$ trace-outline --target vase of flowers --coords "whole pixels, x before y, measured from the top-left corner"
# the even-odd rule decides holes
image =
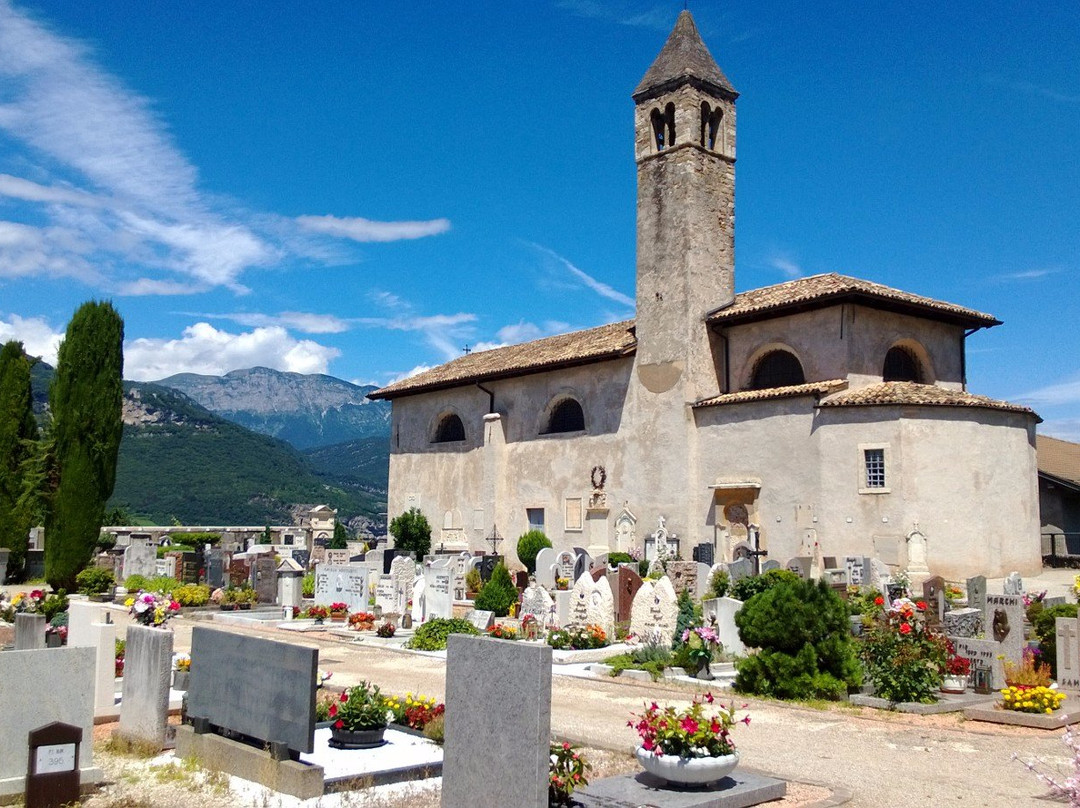
[[[324,606],[316,604],[311,606],[307,611],[307,616],[312,619],[316,625],[321,625],[329,615],[329,610]]]
[[[738,722],[749,725],[749,715],[736,720],[734,704],[714,706],[714,698],[710,692],[694,699],[690,707],[677,711],[672,705],[662,709],[654,702],[628,723],[641,737],[641,745],[636,751],[636,757],[646,771],[670,784],[678,786],[702,786],[722,780],[737,766],[739,758],[730,732]]]
[[[380,746],[385,742],[383,736],[389,719],[385,700],[377,686],[361,681],[358,685],[343,692],[338,701],[330,705],[328,712],[329,717],[332,721],[330,746],[339,749],[366,749]]]
[[[188,690],[189,684],[191,661],[190,655],[186,654],[179,654],[176,659],[174,664],[173,689],[179,691],[184,691]]]
[[[136,596],[128,598],[125,603],[136,622],[149,627],[165,627],[166,623],[180,611],[180,605],[169,597],[147,592],[140,590]]]
[[[685,630],[681,638],[686,648],[686,655],[695,673],[696,678],[707,681],[711,681],[715,678],[711,673],[710,666],[714,651],[721,646],[718,634],[713,628],[706,626],[700,626]]]
[[[943,680],[940,689],[943,693],[961,694],[965,692],[971,671],[971,660],[956,654],[955,648],[951,640],[946,640],[947,658],[943,672]]]
[[[335,602],[330,605],[330,616],[331,622],[345,622],[348,617],[348,605],[341,602]]]

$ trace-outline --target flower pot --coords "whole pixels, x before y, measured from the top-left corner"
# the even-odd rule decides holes
[[[173,689],[179,691],[184,691],[188,690],[189,685],[190,671],[181,671],[174,671],[173,682]]]
[[[640,747],[636,751],[637,760],[647,772],[673,785],[680,786],[703,786],[720,780],[728,776],[737,766],[739,759],[738,753],[720,757],[682,758],[672,755],[657,755]]]
[[[62,638],[59,633],[51,632],[46,634],[46,647],[51,648],[57,648],[62,646],[63,642]]]
[[[317,625],[323,625],[324,623],[325,618],[317,617],[315,618],[314,619],[314,624]]]
[[[968,677],[963,675],[945,675],[940,689],[943,693],[961,694],[966,692]]]
[[[347,750],[367,749],[379,747],[385,743],[384,737],[385,727],[381,727],[377,729],[351,731],[337,728],[332,726],[329,744],[332,748]]]
[[[242,603],[237,605],[240,610],[250,610],[251,608],[251,604],[249,603]]]
[[[235,604],[227,603],[221,603],[220,606],[220,610],[225,611],[232,611],[236,608]]]
[[[348,616],[346,613],[335,614],[331,613],[330,618],[331,622],[337,623],[341,623],[345,622]]]

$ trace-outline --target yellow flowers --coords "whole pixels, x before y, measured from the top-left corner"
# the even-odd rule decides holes
[[[135,601],[135,597],[128,597],[124,603],[125,607],[130,608],[134,605]]]
[[[1000,691],[1002,696],[1004,709],[1023,712],[1049,714],[1058,709],[1067,696],[1063,693],[1045,686],[1029,687],[1010,686]]]

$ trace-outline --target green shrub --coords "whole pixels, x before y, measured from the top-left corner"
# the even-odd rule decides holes
[[[682,646],[682,636],[685,631],[693,627],[701,624],[702,615],[700,605],[696,605],[686,589],[678,593],[678,613],[675,631],[672,638],[672,647],[676,650]]]
[[[745,602],[755,595],[762,593],[782,582],[791,582],[801,580],[797,574],[788,570],[780,569],[773,569],[759,576],[744,577],[734,582],[730,588],[730,596],[741,601]]]
[[[474,568],[470,568],[466,574],[465,579],[466,589],[470,592],[479,592],[479,591],[483,584],[481,575],[478,569]]]
[[[68,598],[65,590],[61,589],[57,593],[47,596],[42,603],[41,610],[45,616],[47,621],[52,621],[59,613],[64,612],[68,609]]]
[[[622,552],[612,552],[608,554],[607,560],[608,566],[617,566],[621,564],[625,564],[636,563],[632,557],[628,553]]]
[[[156,576],[149,581],[145,591],[167,594],[171,592],[181,584],[174,578],[169,576]]]
[[[541,549],[553,547],[551,542],[541,530],[530,530],[520,536],[516,549],[519,560],[526,568],[530,574],[534,574],[536,570],[536,557]]]
[[[708,598],[721,598],[727,595],[730,585],[730,577],[727,571],[722,569],[716,569],[710,576],[708,584]]]
[[[840,699],[851,689],[860,686],[862,678],[850,629],[846,604],[823,582],[804,581],[793,575],[794,581],[781,577],[779,582],[747,600],[735,617],[741,640],[749,648],[758,648],[758,652],[736,661],[737,675],[734,687],[739,692],[793,699],[821,698]],[[774,570],[762,577],[785,571]]]
[[[479,610],[491,611],[497,616],[504,616],[508,615],[511,605],[517,601],[518,592],[504,564],[499,563],[495,568],[490,578],[483,586],[475,599],[475,608]]]
[[[169,553],[181,552],[184,553],[197,553],[201,552],[201,547],[184,544],[175,543],[168,546],[162,546],[157,548],[155,556],[159,559],[164,558]]]
[[[147,590],[150,585],[150,579],[141,575],[133,574],[126,578],[123,585],[129,592],[135,592],[141,590]]]
[[[455,634],[480,635],[480,631],[468,621],[460,618],[435,618],[424,623],[416,630],[412,638],[406,643],[406,647],[415,650],[435,651],[445,649],[448,635]]]
[[[424,736],[441,746],[444,742],[445,734],[445,714],[439,714],[426,723],[422,731]]]
[[[189,533],[174,533],[169,535],[171,539],[183,545],[188,546],[201,548],[206,544],[215,545],[219,543],[222,537],[220,533],[212,532],[191,532]]]
[[[395,547],[403,552],[413,552],[416,559],[421,559],[429,552],[431,544],[431,528],[424,514],[418,509],[414,507],[394,518],[389,525],[389,531],[395,538]]]
[[[640,577],[644,579],[647,575],[650,563],[644,559],[638,560],[638,573]]]
[[[301,582],[302,594],[303,598],[314,598],[315,590],[315,577],[314,572],[308,572],[303,577]]]
[[[208,585],[189,584],[177,587],[172,590],[172,598],[182,606],[203,606],[207,604],[211,593]]]
[[[643,670],[649,673],[655,682],[663,677],[664,668],[673,665],[672,653],[664,647],[652,644],[646,644],[633,651],[608,658],[604,663],[612,668],[611,676],[618,676],[623,670]]]
[[[115,585],[114,574],[109,570],[94,566],[83,569],[76,576],[76,584],[80,593],[88,595],[102,595]]]
[[[928,629],[914,605],[910,603],[898,611],[881,611],[864,632],[861,653],[868,678],[874,686],[875,695],[893,702],[935,703],[937,699],[936,692],[940,685],[947,658],[947,643],[945,637]]]
[[[1056,667],[1057,658],[1056,645],[1056,617],[1077,618],[1078,604],[1062,604],[1055,606],[1034,610],[1032,622],[1032,628],[1039,640],[1039,647],[1041,654],[1041,661],[1049,664],[1054,678],[1058,675]]]

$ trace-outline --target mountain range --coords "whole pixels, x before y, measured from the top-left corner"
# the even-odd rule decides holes
[[[339,510],[339,516],[353,531],[384,532],[389,448],[389,406],[384,402],[371,402],[363,397],[369,389],[323,375],[308,376],[255,367],[217,377],[183,374],[155,383],[126,381],[123,409],[124,430],[118,460],[116,486],[108,507],[122,507],[143,524],[285,524],[294,522],[306,507],[323,502]],[[39,362],[32,374],[36,410],[45,411],[52,368]],[[203,399],[174,387],[170,384],[182,385]]]

